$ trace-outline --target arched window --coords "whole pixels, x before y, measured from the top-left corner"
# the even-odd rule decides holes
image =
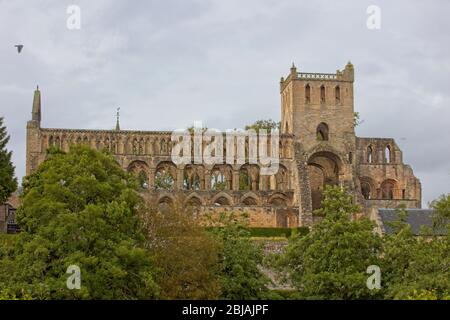
[[[329,131],[328,126],[327,124],[322,122],[322,123],[319,124],[316,131],[317,140],[322,141],[328,141],[329,139]]]
[[[251,188],[251,183],[250,176],[247,169],[245,168],[244,168],[239,171],[239,190],[250,190]]]
[[[287,170],[284,166],[280,164],[277,173],[274,175],[269,176],[268,182],[269,184],[269,190],[278,190],[283,191],[287,190],[288,186],[288,177]]]
[[[166,143],[165,139],[162,139],[160,143],[160,154],[162,155],[166,154]]]
[[[159,211],[163,214],[167,214],[168,212],[174,208],[174,203],[172,199],[166,196],[165,196],[158,201],[158,207]]]
[[[135,139],[133,139],[132,146],[132,154],[137,155],[138,153],[138,141],[135,137]]]
[[[218,170],[216,171],[214,171],[211,176],[211,189],[214,190],[225,190],[226,188],[226,178],[224,174]]]
[[[370,199],[371,197],[371,187],[369,183],[367,182],[362,182],[361,185],[361,190],[362,194],[365,199]]]
[[[307,84],[305,88],[305,103],[310,103],[311,99],[311,89],[309,84]]]
[[[145,171],[140,171],[137,178],[138,178],[138,182],[140,187],[143,189],[148,189],[148,177]]]
[[[215,199],[214,205],[219,206],[226,206],[230,205],[230,203],[228,199],[227,198],[222,196],[223,197],[219,197],[216,201]]]
[[[171,163],[167,162],[162,162],[164,163],[159,164],[156,171],[155,176],[155,186],[154,184],[155,189],[173,189],[174,185],[175,185],[176,169],[175,165]]]
[[[140,188],[144,189],[148,189],[149,185],[148,172],[149,169],[147,164],[145,162],[141,161],[133,161],[128,167],[128,172],[132,173],[135,177],[137,181]]]
[[[55,146],[59,148],[61,148],[61,145],[60,138],[58,135],[55,139]]]
[[[386,163],[390,163],[392,162],[391,153],[391,149],[389,145],[387,147],[386,145],[385,152],[385,161]]]
[[[256,165],[251,165],[245,164],[240,168],[239,173],[239,190],[259,190],[259,167]]]
[[[269,205],[273,207],[279,208],[283,208],[287,207],[287,203],[285,199],[282,198],[277,196],[269,200]]]
[[[389,180],[385,180],[381,185],[381,195],[382,199],[386,199],[390,200],[394,199],[396,186],[396,182],[394,180],[388,179]]]
[[[340,104],[341,101],[340,88],[341,87],[337,86],[335,88],[335,98],[336,104]]]
[[[368,146],[367,151],[367,162],[369,163],[373,163],[373,151],[371,146]]]
[[[320,88],[320,99],[321,103],[324,103],[326,100],[325,86],[323,84]]]
[[[252,206],[257,205],[257,202],[253,197],[249,196],[250,197],[246,197],[242,202],[244,206]]]
[[[144,140],[141,138],[139,142],[139,148],[138,152],[139,150],[139,155],[145,154],[144,153]]]
[[[202,180],[203,179],[199,178],[204,176],[203,171],[203,166],[199,165],[188,165],[184,168],[183,187],[186,190],[199,190],[203,188],[203,185]]]

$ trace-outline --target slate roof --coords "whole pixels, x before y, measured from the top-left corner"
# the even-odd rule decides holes
[[[430,209],[405,209],[408,214],[407,220],[406,222],[411,225],[412,232],[416,235],[419,235],[420,233],[421,226],[432,228],[433,226],[433,218],[434,210]],[[395,209],[379,209],[378,212],[382,223],[382,227],[383,233],[390,234],[394,231],[392,229],[389,225],[389,221],[390,222],[397,220],[397,213]],[[447,228],[442,228],[434,231],[436,235],[443,235],[447,234]]]

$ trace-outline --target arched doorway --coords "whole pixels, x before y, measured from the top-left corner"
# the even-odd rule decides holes
[[[321,208],[321,204],[323,196],[323,192],[325,185],[335,185],[339,184],[339,175],[341,168],[341,160],[336,154],[326,151],[321,151],[313,154],[308,161],[308,170],[310,181],[310,185],[312,205],[313,210]]]

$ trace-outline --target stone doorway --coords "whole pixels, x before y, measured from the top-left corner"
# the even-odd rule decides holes
[[[323,190],[326,185],[339,185],[339,176],[341,165],[341,160],[335,153],[325,151],[315,153],[308,159],[308,171],[310,182],[312,209],[315,210],[321,208],[321,204],[323,197]]]

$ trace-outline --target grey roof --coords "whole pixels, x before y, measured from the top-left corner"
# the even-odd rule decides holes
[[[406,222],[411,225],[411,230],[415,235],[419,235],[421,227],[423,226],[431,228],[433,227],[433,218],[434,210],[430,209],[406,209],[408,216]],[[378,212],[381,219],[382,225],[383,233],[389,234],[393,234],[393,230],[388,223],[397,220],[397,211],[394,209],[379,209]],[[434,231],[435,235],[443,235],[447,234],[447,228],[441,228]]]

